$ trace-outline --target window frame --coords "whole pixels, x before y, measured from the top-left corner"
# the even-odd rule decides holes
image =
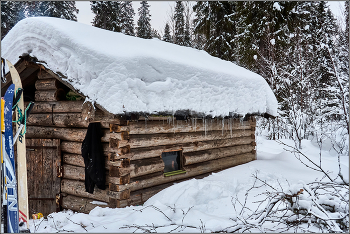
[[[161,157],[164,163],[163,155],[162,157],[163,153],[174,152],[179,152],[179,154],[178,156],[180,160],[179,161],[179,169],[177,170],[172,171],[168,172],[164,172],[164,170],[163,169],[163,173],[164,177],[172,176],[180,174],[186,173],[183,166],[184,166],[184,164],[183,149],[181,148],[179,149],[172,150],[168,150],[162,151],[160,158]],[[164,164],[164,168],[165,170],[165,162]]]

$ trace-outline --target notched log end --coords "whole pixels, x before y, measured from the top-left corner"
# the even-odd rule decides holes
[[[88,101],[86,102],[84,102],[82,106],[82,120],[88,122],[93,122],[95,119],[95,114],[96,110],[93,103],[92,103]]]

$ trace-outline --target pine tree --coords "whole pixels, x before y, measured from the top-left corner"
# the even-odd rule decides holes
[[[166,23],[164,31],[163,40],[164,41],[168,42],[172,42],[170,32],[169,24],[167,23]]]
[[[152,34],[152,38],[156,38],[160,40],[161,40],[161,36],[160,35],[156,29],[152,29],[152,33],[150,34]]]
[[[134,25],[134,18],[135,14],[134,10],[132,6],[132,2],[130,1],[124,1],[121,5],[121,32],[127,35],[135,36]]]
[[[185,32],[184,25],[184,9],[183,5],[181,1],[176,1],[175,12],[174,11],[175,28],[174,39],[174,43],[180,45],[185,45],[184,39],[185,41],[185,37],[184,30]]]
[[[137,30],[137,37],[148,39],[151,39],[152,37],[152,30],[150,22],[151,18],[150,19],[151,16],[149,10],[149,5],[147,1],[141,1],[141,5],[138,9],[139,18],[137,24],[138,25]]]
[[[104,29],[116,32],[121,32],[122,28],[121,18],[120,1],[90,1],[91,9],[95,16],[92,23],[93,26]]]
[[[236,34],[235,29],[235,23],[233,17],[235,10],[235,2],[220,1],[216,2],[212,1],[206,2],[199,1],[196,5],[194,5],[193,9],[196,14],[195,19],[195,25],[194,29],[195,33],[205,35],[206,39],[205,43],[204,48],[208,53],[219,58],[230,61],[234,61],[234,47],[232,41],[234,35]]]

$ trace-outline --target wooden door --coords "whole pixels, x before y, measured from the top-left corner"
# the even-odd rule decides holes
[[[27,165],[29,212],[29,216],[35,213],[41,213],[46,217],[49,213],[60,211],[60,206],[59,202],[60,198],[61,164],[60,139],[26,139]]]

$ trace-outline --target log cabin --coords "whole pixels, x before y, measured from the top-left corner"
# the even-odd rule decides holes
[[[45,215],[65,209],[87,213],[97,206],[117,208],[133,205],[141,205],[151,196],[175,183],[194,178],[202,178],[216,172],[251,161],[256,159],[255,116],[273,117],[277,111],[277,101],[265,80],[260,76],[228,62],[213,57],[201,51],[156,40],[146,40],[108,31],[66,20],[42,17],[24,19],[16,25],[2,41],[2,56],[14,64],[20,75],[24,89],[24,99],[26,106],[30,100],[36,103],[27,121],[26,134],[28,187],[30,214],[40,212]],[[90,123],[100,122],[102,134],[100,141],[102,145],[105,165],[106,190],[95,187],[93,194],[85,191],[85,166],[81,148]],[[11,82],[11,75],[6,73],[6,82],[1,85],[3,95]],[[166,65],[162,52],[168,56]],[[172,57],[171,53],[179,53]]]

